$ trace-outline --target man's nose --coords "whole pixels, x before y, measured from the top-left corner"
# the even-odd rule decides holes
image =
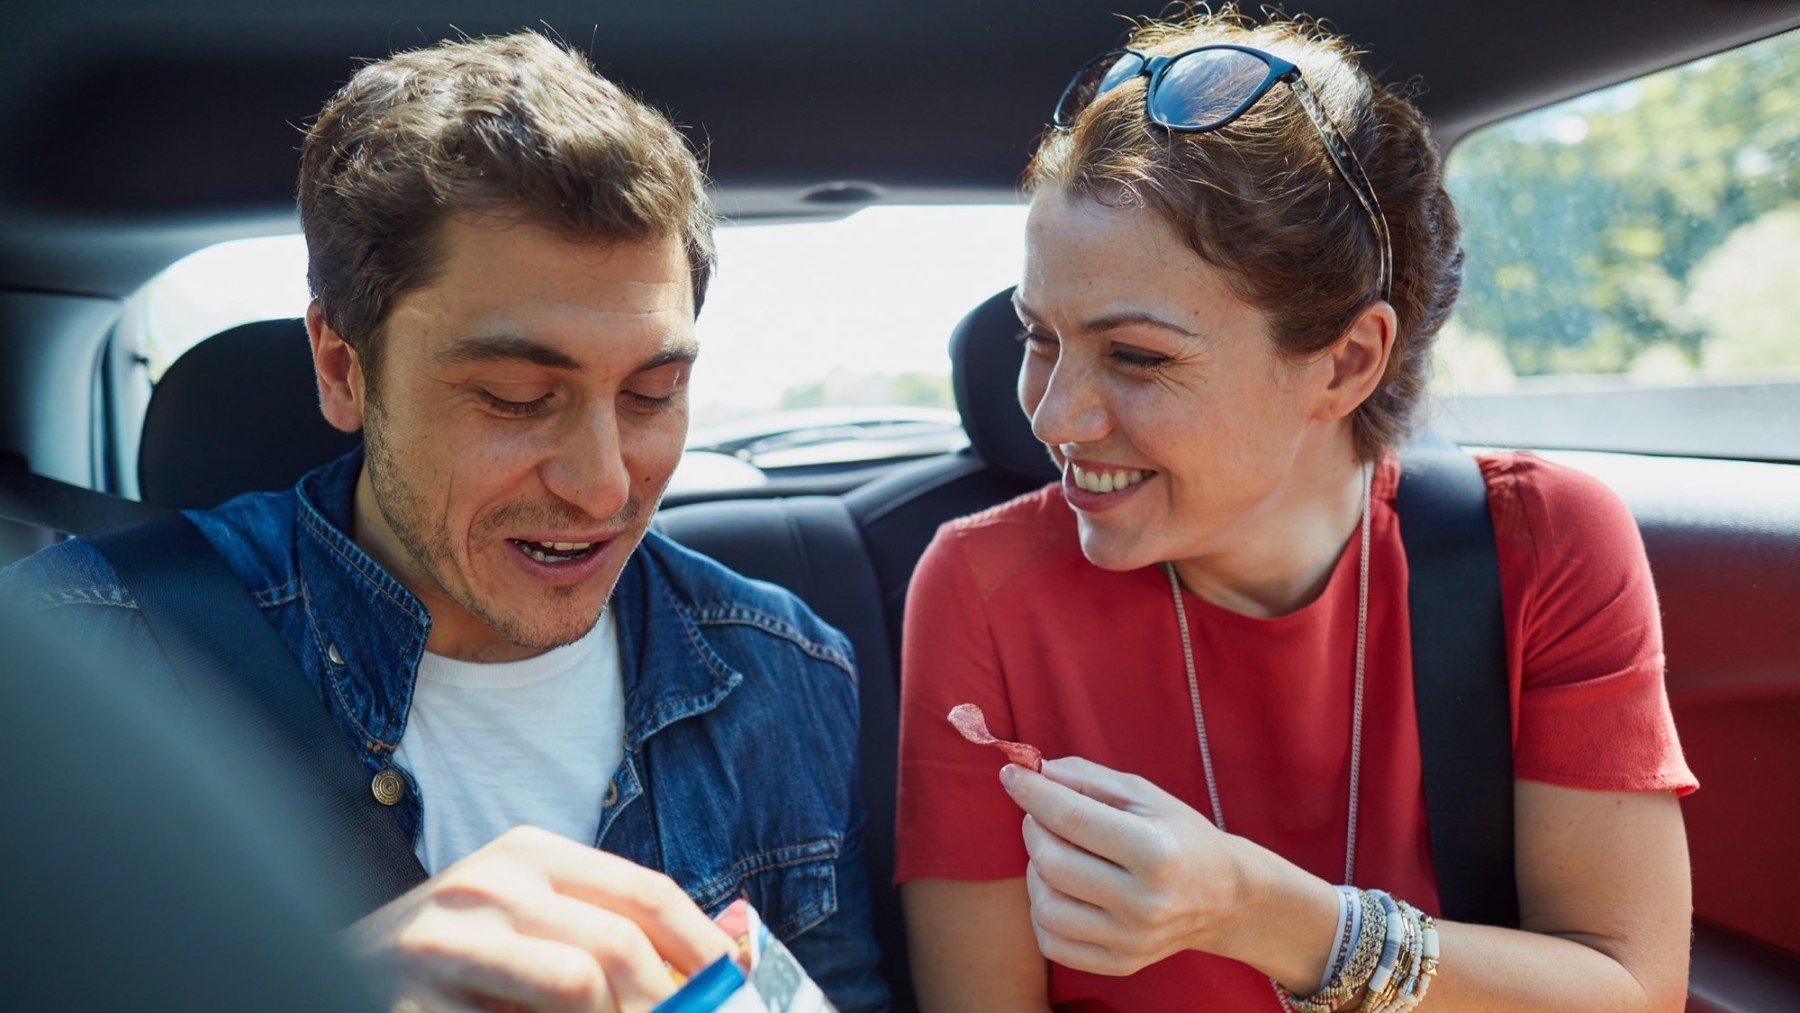
[[[608,405],[583,412],[578,420],[559,435],[560,442],[541,469],[544,483],[551,493],[577,507],[594,519],[607,519],[619,515],[629,500],[631,485],[617,413]]]

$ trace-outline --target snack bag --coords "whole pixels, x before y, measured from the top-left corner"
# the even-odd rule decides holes
[[[737,957],[722,957],[687,981],[675,994],[656,1007],[655,1013],[836,1013],[835,1008],[782,943],[770,931],[747,900],[738,899],[716,918],[715,922],[739,943]]]

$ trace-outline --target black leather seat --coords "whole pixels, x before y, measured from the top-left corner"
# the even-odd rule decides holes
[[[177,508],[208,508],[243,492],[289,489],[304,473],[347,452],[360,438],[331,428],[320,413],[308,338],[302,319],[258,321],[222,332],[193,347],[170,366],[154,390],[146,413],[139,451],[139,496],[146,501]]]
[[[964,318],[952,334],[953,389],[972,446],[964,451],[906,465],[840,497],[817,496],[712,502],[671,508],[659,514],[658,529],[742,573],[788,587],[851,639],[857,654],[861,688],[860,776],[868,813],[865,834],[876,927],[883,954],[883,974],[893,988],[897,1010],[913,1007],[898,897],[892,886],[897,759],[900,650],[905,598],[914,567],[938,527],[946,521],[1002,502],[1054,479],[1057,473],[1011,396],[1022,353],[1008,289],[985,301]]]

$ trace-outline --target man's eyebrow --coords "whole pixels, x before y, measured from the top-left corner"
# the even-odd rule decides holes
[[[519,335],[502,334],[460,339],[436,354],[434,358],[441,365],[456,365],[507,361],[524,362],[560,370],[578,370],[581,363],[561,350]]]
[[[676,364],[691,364],[697,359],[698,346],[690,341],[667,348],[637,365],[632,371],[633,374],[645,373],[666,366]]]
[[[1198,340],[1201,336],[1179,325],[1147,311],[1134,309],[1111,314],[1083,322],[1080,326],[1081,330],[1088,333],[1099,333],[1130,325],[1148,325],[1169,331],[1182,337]],[[1037,315],[1015,294],[1012,299],[1016,314],[1025,319],[1036,319]]]

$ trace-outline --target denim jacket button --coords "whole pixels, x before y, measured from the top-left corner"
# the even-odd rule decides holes
[[[376,773],[371,784],[372,795],[383,806],[391,806],[397,804],[404,794],[405,784],[400,774],[394,768],[386,768]]]
[[[327,656],[329,661],[334,665],[343,666],[345,662],[335,642],[327,645]]]
[[[610,809],[618,803],[619,794],[616,783],[609,783],[603,802],[603,808]]]

